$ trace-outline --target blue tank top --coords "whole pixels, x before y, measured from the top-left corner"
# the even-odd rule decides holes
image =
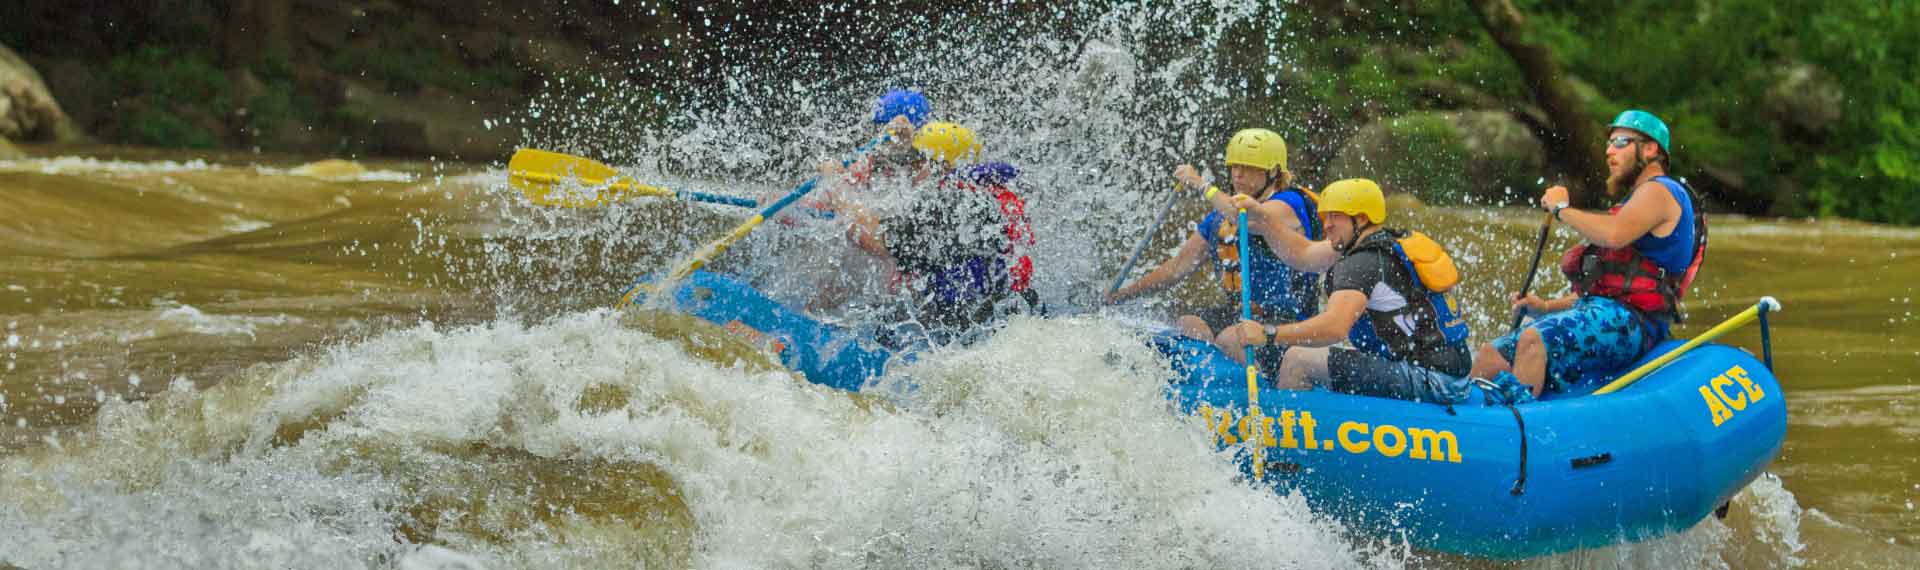
[[[1671,233],[1665,237],[1656,237],[1650,232],[1635,240],[1632,245],[1640,253],[1673,275],[1683,274],[1692,263],[1695,252],[1695,240],[1696,226],[1693,202],[1686,188],[1678,181],[1666,176],[1653,178],[1669,190],[1673,198],[1681,206],[1682,214]]]
[[[1299,272],[1284,263],[1267,248],[1264,239],[1250,233],[1253,242],[1248,248],[1252,261],[1249,269],[1253,287],[1251,294],[1252,301],[1270,314],[1302,321],[1317,313],[1318,274]],[[1238,270],[1219,255],[1219,248],[1224,244],[1232,244],[1237,232],[1227,231],[1222,235],[1223,228],[1231,228],[1231,220],[1216,210],[1208,212],[1196,229],[1209,245],[1208,253],[1217,276],[1223,278],[1227,274],[1237,275]],[[1301,191],[1290,188],[1273,193],[1267,200],[1279,200],[1291,207],[1310,240],[1320,239],[1317,223],[1317,212]]]

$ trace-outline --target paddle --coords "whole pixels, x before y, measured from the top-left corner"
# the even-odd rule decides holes
[[[1537,244],[1529,270],[1525,275],[1522,288],[1519,294],[1519,298],[1524,298],[1528,295],[1540,262],[1553,220],[1553,215],[1548,213],[1540,229]],[[1515,317],[1509,330],[1518,330],[1529,312],[1523,309]]]
[[[1254,357],[1255,347],[1243,342],[1246,368],[1249,402],[1249,421],[1252,426],[1246,439],[1252,443],[1254,472],[1257,480],[1264,481],[1264,447],[1265,441],[1263,420],[1258,398],[1257,365]],[[1240,275],[1241,311],[1242,320],[1252,321],[1252,310],[1250,273],[1249,240],[1247,224],[1248,212],[1243,208],[1238,211],[1237,243]]]
[[[754,207],[758,205],[754,199],[687,191],[678,191],[640,184],[623,177],[611,167],[588,158],[537,149],[520,149],[512,157],[508,167],[510,183],[537,205],[577,208],[594,207],[639,196],[654,196],[744,207]],[[573,179],[580,186],[592,190],[589,194],[564,191],[560,183]]]
[[[1117,292],[1147,246],[1180,196],[1180,182],[1175,182],[1173,189],[1158,215],[1137,244],[1129,258],[1114,280],[1107,294],[1108,298]]]
[[[734,243],[743,238],[764,221],[776,215],[783,209],[810,193],[818,185],[818,175],[808,179],[786,195],[768,206],[739,226],[719,239],[708,244],[680,263],[652,288],[635,285],[622,298],[615,308],[625,308],[633,304],[641,293],[647,290],[672,291],[679,282],[725,251]],[[891,139],[891,133],[884,133],[857,149],[854,154],[840,161],[843,169],[874,147]]]
[[[1767,313],[1781,311],[1782,305],[1771,296],[1763,298],[1753,306],[1713,327],[1695,338],[1622,376],[1610,383],[1594,391],[1594,395],[1608,394],[1619,390],[1631,384],[1700,345],[1757,319]]]
[[[1519,295],[1520,298],[1525,298],[1530,290],[1539,266],[1554,217],[1550,210],[1546,215],[1541,227],[1529,271],[1525,275],[1522,288]],[[1509,330],[1518,330],[1528,313],[1523,309],[1515,318]],[[1544,183],[1543,177],[1540,183]]]

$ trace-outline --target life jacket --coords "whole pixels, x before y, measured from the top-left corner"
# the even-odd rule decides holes
[[[1368,319],[1357,322],[1349,334],[1349,341],[1356,347],[1395,361],[1431,354],[1439,350],[1463,348],[1470,334],[1470,329],[1463,317],[1459,305],[1450,292],[1461,280],[1458,268],[1440,245],[1422,233],[1383,229],[1384,238],[1369,236],[1346,255],[1376,249],[1383,249],[1396,259],[1415,289],[1403,307],[1389,311],[1367,310]]]
[[[1248,245],[1253,258],[1249,272],[1254,282],[1252,298],[1256,312],[1279,311],[1281,315],[1303,320],[1318,313],[1319,281],[1316,274],[1294,270],[1272,254],[1264,237],[1250,234]],[[1213,268],[1224,292],[1232,298],[1240,296],[1240,260],[1237,223],[1218,211],[1211,211],[1200,223],[1196,230],[1212,247]],[[1294,212],[1309,241],[1324,238],[1317,209],[1318,197],[1309,190],[1296,187],[1290,187],[1275,192],[1266,199],[1284,201]]]
[[[1679,308],[1680,300],[1691,285],[1703,260],[1707,244],[1707,230],[1704,213],[1698,208],[1691,191],[1682,183],[1664,175],[1652,179],[1661,183],[1682,207],[1683,224],[1691,217],[1691,244],[1687,251],[1691,259],[1684,264],[1663,264],[1655,259],[1664,253],[1653,248],[1667,245],[1662,242],[1680,237],[1670,234],[1666,239],[1647,234],[1624,247],[1610,249],[1586,242],[1567,251],[1561,261],[1561,268],[1578,294],[1614,299],[1659,323],[1678,322],[1683,318]],[[1614,206],[1609,212],[1616,213],[1622,206]]]
[[[1035,244],[1035,239],[1026,210],[1026,201],[1011,188],[1013,181],[1019,174],[1018,168],[1003,162],[988,162],[973,166],[964,171],[955,185],[972,191],[988,193],[997,203],[1003,219],[1003,231],[1007,239],[1007,247],[1004,252],[1012,292],[1023,292],[1030,289],[1033,270],[1033,263],[1026,251]]]

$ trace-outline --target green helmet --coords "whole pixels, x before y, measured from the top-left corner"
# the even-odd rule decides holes
[[[1609,126],[1613,128],[1622,128],[1636,131],[1650,138],[1659,144],[1662,151],[1671,154],[1669,127],[1660,119],[1654,115],[1645,111],[1629,109],[1619,114]]]

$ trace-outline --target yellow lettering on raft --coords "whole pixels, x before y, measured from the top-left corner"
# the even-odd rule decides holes
[[[1281,435],[1278,441],[1278,447],[1285,449],[1294,449],[1299,447],[1299,442],[1295,435],[1296,419],[1294,410],[1282,410],[1280,413],[1279,424],[1281,428]]]
[[[1450,431],[1441,431],[1423,428],[1408,428],[1407,431],[1412,449],[1409,457],[1413,459],[1426,459],[1430,457],[1432,461],[1445,461],[1458,463],[1462,460],[1458,447],[1457,437]]]
[[[1398,427],[1390,425],[1381,425],[1374,430],[1372,440],[1374,446],[1377,452],[1386,457],[1397,457],[1405,451],[1407,440],[1406,436]],[[1392,444],[1387,443],[1388,435],[1392,435]]]
[[[1350,421],[1341,423],[1336,433],[1339,444],[1347,453],[1358,454],[1364,453],[1369,449],[1370,443],[1366,440],[1354,441],[1349,437],[1350,433],[1357,431],[1365,435],[1369,430],[1368,424],[1357,422]],[[1312,442],[1312,438],[1307,441]]]
[[[1217,439],[1225,445],[1233,445],[1238,441],[1231,432],[1231,426],[1232,420],[1230,410],[1217,410],[1208,405],[1203,405],[1196,408],[1196,415],[1202,416]]]
[[[1718,427],[1732,417],[1733,413],[1706,385],[1698,386],[1698,391],[1702,396],[1709,410],[1714,426]]]
[[[1726,374],[1734,379],[1742,388],[1751,402],[1757,402],[1765,397],[1765,392],[1755,383],[1750,378],[1748,372],[1741,367],[1737,365],[1729,369]]]
[[[1735,411],[1743,411],[1749,403],[1744,392],[1736,391],[1736,397],[1729,397],[1725,389],[1734,386],[1733,380],[1729,379],[1725,373],[1710,380],[1714,393],[1717,395]]]
[[[1273,426],[1274,428],[1275,418],[1261,416],[1261,445],[1265,448],[1272,448],[1277,446]]]
[[[1315,436],[1315,428],[1318,422],[1313,417],[1311,411],[1301,411],[1299,423],[1304,432],[1305,448],[1309,450],[1320,449],[1320,441]]]

